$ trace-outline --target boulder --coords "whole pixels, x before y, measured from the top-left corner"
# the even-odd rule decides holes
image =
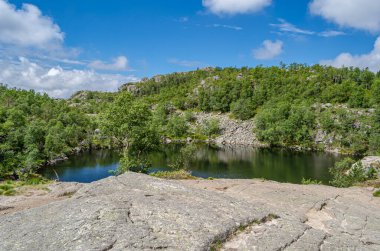
[[[368,172],[372,169],[374,169],[377,173],[377,174],[380,179],[380,156],[367,156],[361,160],[362,165],[366,172]]]

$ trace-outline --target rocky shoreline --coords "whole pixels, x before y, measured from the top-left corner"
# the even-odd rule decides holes
[[[20,211],[0,215],[0,250],[153,250],[157,249],[174,250],[356,250],[380,250],[380,211],[380,198],[372,197],[372,189],[355,187],[346,189],[317,185],[297,185],[258,180],[209,180],[175,181],[162,180],[141,174],[127,173],[117,177],[112,177],[89,184],[70,184],[72,190],[61,193],[56,192],[63,189],[54,190],[62,199],[39,205],[34,208],[25,208]],[[12,204],[4,202],[4,197],[0,197],[0,212]]]

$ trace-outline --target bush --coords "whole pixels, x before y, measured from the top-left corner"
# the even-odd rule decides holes
[[[253,103],[251,99],[240,99],[235,102],[231,104],[231,112],[238,118],[242,120],[246,120],[251,118],[255,116],[256,112],[256,107]]]
[[[333,186],[340,187],[349,187],[357,183],[365,181],[374,177],[374,173],[372,171],[366,172],[362,165],[360,161],[357,162],[351,158],[346,158],[341,161],[336,163],[334,167],[329,170],[333,177],[332,181],[330,182]]]
[[[375,197],[380,197],[380,190],[378,190],[374,192],[373,195]]]
[[[322,183],[321,181],[309,179],[302,178],[301,184],[306,185],[321,185]]]
[[[129,155],[130,154],[124,154],[124,156],[120,159],[120,163],[117,169],[114,173],[116,175],[120,175],[126,172],[130,171],[132,172],[143,173],[147,174],[149,169],[151,166],[149,162],[142,158]]]
[[[193,176],[192,177],[191,172],[184,170],[177,170],[173,171],[161,171],[149,174],[152,176],[159,178],[167,179],[180,180],[191,179],[195,179],[197,178]]]
[[[188,125],[187,122],[184,117],[177,115],[173,115],[169,120],[166,129],[166,131],[169,136],[176,137],[182,137],[186,135],[188,129]]]
[[[9,196],[15,195],[16,192],[13,185],[8,183],[2,183],[4,184],[0,184],[0,195]]]
[[[286,146],[298,145],[307,146],[312,146],[313,142],[313,137],[315,125],[315,115],[312,109],[309,107],[301,105],[291,105],[290,103],[282,102],[278,104],[269,106],[267,106],[256,115],[256,132],[259,140],[275,145]]]
[[[204,123],[202,126],[202,133],[206,136],[210,138],[211,137],[220,133],[219,120],[214,118],[212,118],[208,120],[204,122]]]

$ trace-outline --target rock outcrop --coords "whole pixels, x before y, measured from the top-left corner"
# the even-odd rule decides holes
[[[361,161],[362,165],[366,172],[370,172],[371,169],[375,170],[375,171],[380,179],[380,156],[366,156],[368,157],[364,157]]]
[[[154,250],[158,249],[173,250],[208,250],[212,249],[229,250],[380,250],[380,198],[373,198],[369,190],[361,188],[340,189],[324,186],[307,186],[286,184],[257,180],[225,180],[167,181],[140,174],[128,173],[117,177],[112,177],[84,186],[70,198],[38,207],[0,217],[0,250]]]
[[[214,139],[215,143],[219,145],[244,145],[255,146],[260,147],[267,146],[267,144],[260,142],[257,138],[253,130],[254,128],[254,124],[253,120],[249,120],[243,121],[230,118],[228,114],[202,113],[197,113],[195,116],[198,124],[204,124],[206,120],[215,119],[219,120],[220,131],[220,135]]]
[[[178,250],[206,250],[216,241],[224,238],[235,229],[242,225],[246,225],[260,220],[266,217],[268,212],[259,205],[254,205],[238,199],[223,195],[216,195],[212,192],[184,186],[180,183],[156,179],[146,175],[128,173],[118,177],[111,177],[88,185],[78,191],[72,198],[10,215],[0,217],[0,250],[153,250],[157,249]]]

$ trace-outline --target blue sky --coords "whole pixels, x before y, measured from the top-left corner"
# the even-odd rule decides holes
[[[368,67],[374,71],[380,70],[380,39],[377,40],[380,30],[380,1],[368,0],[178,0],[75,0],[62,0],[58,1],[38,0],[21,1],[17,0],[0,0],[0,82],[22,88],[31,88],[58,97],[67,97],[77,90],[83,89],[113,91],[124,82],[137,81],[142,77],[179,71],[187,71],[206,66],[235,66],[278,65],[281,61],[287,63],[327,64],[339,67],[343,65],[349,66]]]

